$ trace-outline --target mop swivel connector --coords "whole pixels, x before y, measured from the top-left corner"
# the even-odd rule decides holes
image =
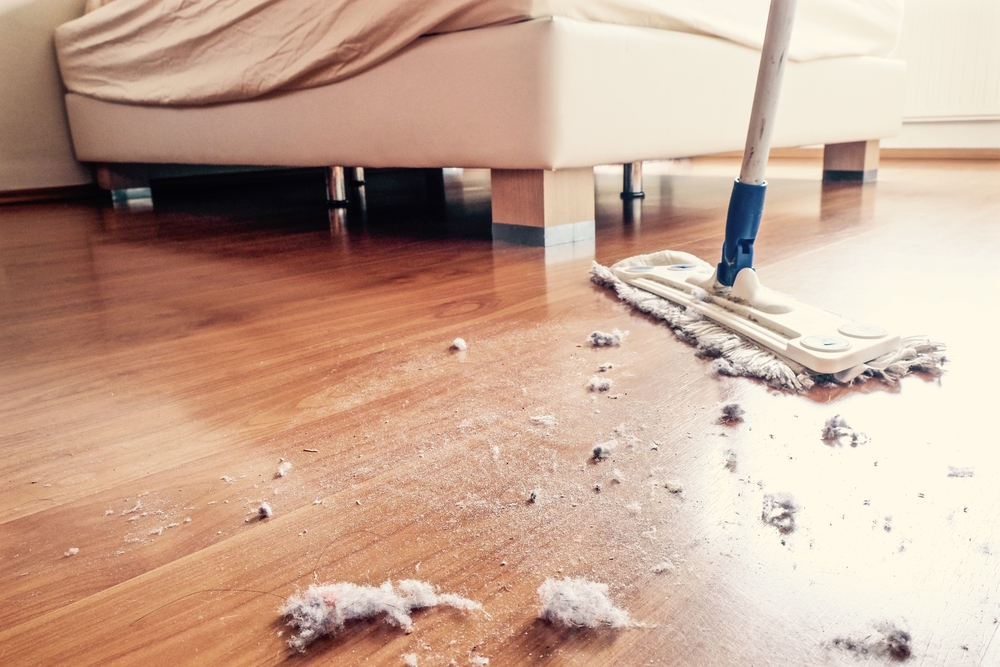
[[[753,247],[759,228],[762,216],[766,187],[766,181],[758,185],[745,183],[736,178],[730,201],[727,217],[725,239],[722,250],[722,259],[717,268],[717,280],[723,285],[732,287],[739,271],[745,268],[753,268]]]

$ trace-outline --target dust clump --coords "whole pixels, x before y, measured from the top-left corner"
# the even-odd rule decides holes
[[[762,520],[767,524],[775,527],[781,533],[786,535],[792,533],[796,527],[796,521],[795,516],[799,508],[792,495],[785,493],[765,495],[763,503]]]
[[[614,383],[609,379],[600,377],[595,375],[590,378],[586,386],[591,392],[606,392],[610,390]]]
[[[283,477],[287,475],[291,470],[293,466],[291,462],[287,461],[283,461],[279,466],[276,472],[275,477]]]
[[[725,461],[724,466],[729,472],[735,473],[738,465],[736,452],[730,449],[725,452]]]
[[[868,436],[864,433],[855,430],[850,427],[842,416],[838,414],[832,417],[825,422],[821,435],[824,442],[842,444],[849,443],[853,448],[861,444],[866,444],[869,440]]]
[[[408,653],[402,655],[403,663],[408,667],[418,667],[418,656],[414,653]]]
[[[617,439],[613,439],[606,442],[596,445],[593,450],[593,459],[596,461],[601,461],[611,457],[618,445]]]
[[[693,285],[691,287],[691,296],[697,300],[703,302],[710,303],[713,301],[712,297],[707,290],[697,286]]]
[[[608,333],[596,330],[589,335],[588,341],[592,347],[605,347],[620,346],[628,335],[628,331],[622,331],[616,328],[610,333]]]
[[[130,514],[134,514],[138,513],[142,511],[143,507],[141,500],[137,500],[136,504],[131,508],[123,510],[121,514],[123,516]]]
[[[378,587],[343,582],[312,585],[305,591],[290,597],[280,612],[298,633],[289,640],[289,644],[294,650],[303,651],[320,636],[337,634],[348,621],[384,616],[385,623],[410,631],[413,627],[410,611],[442,605],[462,610],[482,610],[482,604],[454,594],[438,594],[431,584],[416,580],[402,580],[394,587],[390,580]]]
[[[890,622],[883,622],[876,626],[877,634],[870,634],[862,638],[840,637],[833,640],[829,643],[835,648],[849,652],[859,656],[873,655],[890,658],[897,661],[905,661],[913,655],[910,645],[911,637],[909,633]]]
[[[955,478],[969,478],[974,476],[974,469],[970,467],[958,467],[948,466],[948,477]]]
[[[696,346],[696,356],[703,359],[723,359],[724,350],[719,341],[709,340],[700,340],[694,338],[688,342]]]
[[[451,345],[451,349],[458,351],[466,351],[468,347],[467,342],[463,338],[459,337],[453,340]]]
[[[476,666],[484,666],[489,664],[490,659],[482,656],[474,656],[470,658],[470,664]]]
[[[720,357],[713,360],[709,366],[710,370],[715,374],[722,376],[733,377],[738,377],[744,374],[730,362],[724,358]]]
[[[676,567],[671,561],[667,560],[652,566],[651,571],[655,574],[672,573],[676,571]]]
[[[538,415],[530,417],[530,421],[535,424],[549,427],[557,425],[556,418],[552,415]]]
[[[636,625],[627,612],[614,606],[608,595],[608,585],[601,583],[593,582],[583,578],[567,578],[560,580],[549,578],[538,588],[538,595],[542,604],[539,614],[539,618],[553,623],[557,623],[572,627],[588,627],[609,626],[613,628],[622,628]]]
[[[64,553],[64,557],[70,557],[75,555],[79,553],[79,548],[75,547],[71,547]]]
[[[612,472],[612,481],[618,484],[622,484],[625,480],[625,476],[619,469],[615,468]]]
[[[683,486],[680,482],[674,481],[668,481],[664,483],[664,487],[672,494],[678,494],[683,492]]]
[[[720,421],[725,424],[734,424],[742,421],[745,414],[744,410],[738,403],[732,403],[723,406]]]
[[[266,502],[262,502],[257,512],[259,519],[270,519],[273,515],[273,510],[271,506]]]

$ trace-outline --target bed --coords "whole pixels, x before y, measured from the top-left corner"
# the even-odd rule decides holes
[[[116,31],[114,41],[88,23],[83,30],[57,30],[60,63],[67,86],[66,106],[77,158],[99,164],[101,186],[121,191],[143,186],[143,164],[399,167],[475,167],[491,169],[495,240],[550,246],[594,237],[593,167],[741,150],[754,89],[766,4],[740,0],[742,28],[730,25],[733,12],[718,10],[720,28],[707,25],[703,17],[659,19],[648,13],[649,0],[600,0],[543,3],[505,0],[498,11],[470,16],[467,0],[448,0],[460,8],[442,23],[439,14],[406,30],[421,33],[384,49],[376,45],[344,65],[304,49],[318,66],[311,70],[289,57],[279,69],[266,57],[267,74],[248,84],[246,72],[265,65],[250,63],[211,71],[186,93],[176,71],[200,72],[198,62],[164,70],[162,54],[141,54],[138,65],[127,61],[128,51],[101,53],[102,44],[128,45],[130,35],[112,9],[127,17],[152,0],[116,0],[79,20],[102,18]],[[847,20],[833,21],[829,12],[855,3],[802,0],[773,137],[775,147],[826,144],[826,169],[830,177],[870,180],[876,172],[878,139],[896,135],[901,125],[905,64],[888,57],[898,33],[898,2],[869,3],[889,9],[853,28]],[[81,68],[79,53],[88,64],[120,63],[108,73]],[[429,3],[368,0],[389,10]],[[699,3],[685,0],[676,5],[686,12]],[[212,53],[200,41],[192,51]],[[237,42],[238,52],[256,51]],[[831,34],[825,24],[843,25]],[[608,13],[594,10],[602,1]],[[162,25],[173,26],[167,13]],[[726,5],[715,0],[700,5]]]

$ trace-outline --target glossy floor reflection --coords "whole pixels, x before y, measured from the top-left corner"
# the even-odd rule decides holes
[[[848,665],[894,663],[884,636],[905,631],[913,665],[1000,665],[997,455],[993,411],[998,363],[989,342],[999,317],[1000,167],[996,162],[884,161],[876,186],[823,186],[818,160],[774,160],[757,260],[764,284],[835,312],[948,342],[951,361],[944,376],[787,395],[748,380],[715,377],[692,349],[588,280],[589,264],[671,247],[715,260],[737,159],[703,159],[646,165],[643,201],[620,200],[620,168],[597,169],[597,239],[593,245],[556,252],[489,243],[488,172],[449,170],[438,186],[402,173],[366,183],[367,208],[329,213],[313,175],[261,178],[200,192],[154,188],[154,211],[129,213],[90,203],[0,207],[0,430],[5,474],[0,492],[0,663],[21,665],[274,664],[401,665],[405,654],[416,653],[419,665],[528,665]],[[415,613],[412,634],[381,624],[354,624],[301,655],[289,653],[278,607],[289,595],[317,580],[376,584],[418,578],[484,603],[486,614],[433,609]],[[611,597],[644,626],[625,630],[559,628],[537,620],[537,588],[547,577],[580,576],[608,584]],[[838,413],[869,439],[856,447],[821,440],[823,423]],[[768,498],[794,506],[794,530],[784,532],[766,521]],[[584,344],[590,331],[629,330],[623,346],[596,350]],[[585,385],[606,364],[611,391],[591,393]],[[593,461],[592,448],[615,437],[619,446],[608,460]],[[730,402],[743,406],[743,421],[723,424],[720,409]],[[276,510],[267,522],[254,518],[264,500]],[[459,335],[469,343],[464,353],[449,349]]]

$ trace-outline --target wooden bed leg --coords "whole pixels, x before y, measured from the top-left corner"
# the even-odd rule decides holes
[[[823,182],[854,182],[867,183],[876,181],[879,161],[879,140],[873,140],[835,144],[827,144],[824,149]]]
[[[334,207],[346,207],[348,203],[346,175],[344,167],[338,166],[331,166],[326,168],[326,197],[328,205]]]
[[[626,199],[641,198],[645,197],[643,189],[642,162],[634,162],[623,164],[623,189],[621,195],[621,199]]]
[[[532,246],[551,246],[595,238],[594,169],[584,168],[557,170],[491,170],[492,196],[493,240]]]
[[[131,163],[101,163],[96,166],[97,181],[100,188],[110,191],[114,208],[148,208],[148,204],[152,198],[148,169],[145,164]],[[134,204],[139,201],[144,202],[146,206]]]

